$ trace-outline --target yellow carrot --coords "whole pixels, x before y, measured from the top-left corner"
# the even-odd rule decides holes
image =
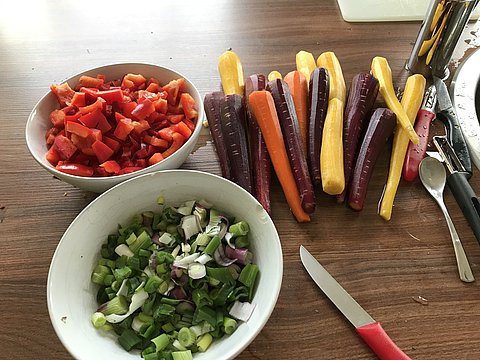
[[[334,98],[329,101],[322,136],[322,142],[320,156],[321,175],[323,191],[328,194],[333,195],[337,195],[342,193],[345,187],[343,152],[343,144],[342,140],[343,132],[343,104],[338,98]]]
[[[307,85],[309,83],[310,77],[311,74],[316,67],[315,61],[313,56],[312,53],[308,52],[301,50],[303,51],[299,51],[296,55],[296,66],[297,70],[301,72],[305,77],[307,81]]]
[[[244,78],[243,69],[239,58],[237,54],[232,51],[226,51],[219,57],[218,64],[218,68],[220,76],[223,89],[225,95],[237,94],[243,96],[244,94]]]
[[[379,90],[389,109],[396,113],[397,121],[405,131],[411,141],[415,144],[419,144],[419,138],[413,127],[411,122],[404,109],[398,100],[393,85],[391,70],[386,58],[377,56],[372,61],[371,67],[372,73],[379,82]]]
[[[281,73],[275,70],[269,73],[268,78],[267,76],[268,81],[271,81],[277,79],[282,79],[282,77]]]
[[[388,221],[391,217],[394,199],[397,191],[401,176],[405,157],[409,142],[409,138],[406,131],[398,122],[397,124],[394,136],[388,177],[384,192],[382,196],[381,203],[379,209],[379,213],[381,217]],[[411,125],[413,125],[415,121],[417,113],[421,105],[425,88],[426,81],[424,77],[418,73],[409,77],[407,80],[403,96],[401,102],[402,107],[405,111]]]
[[[324,52],[318,57],[317,62],[317,66],[325,68],[328,72],[329,76],[329,100],[336,98],[340,100],[344,105],[346,102],[346,87],[344,79],[342,70],[339,62],[336,56],[333,52]]]

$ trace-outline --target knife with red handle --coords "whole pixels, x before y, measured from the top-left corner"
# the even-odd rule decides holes
[[[302,246],[300,248],[300,256],[302,263],[310,276],[323,292],[355,327],[357,332],[363,340],[381,360],[411,360],[391,339],[382,327],[380,323],[374,320],[345,290],[309,252]]]
[[[418,177],[419,171],[419,165],[425,156],[428,142],[430,126],[431,122],[435,119],[436,115],[435,111],[436,97],[436,89],[434,85],[430,85],[425,92],[424,99],[421,107],[417,114],[414,128],[420,139],[419,143],[417,144],[410,142],[407,151],[404,163],[403,172],[403,178],[407,181],[413,181]]]

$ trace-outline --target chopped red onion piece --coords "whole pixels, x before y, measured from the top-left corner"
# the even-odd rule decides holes
[[[248,320],[251,316],[256,306],[257,305],[247,302],[239,302],[237,299],[233,305],[229,312],[230,315],[235,318],[242,321],[248,321]]]
[[[170,295],[174,297],[176,299],[183,299],[187,298],[187,295],[183,287],[177,286],[176,285],[172,291],[171,291]]]
[[[152,253],[152,254],[149,259],[149,265],[150,269],[155,270],[156,270],[157,264],[157,259],[155,253]]]
[[[220,244],[214,253],[214,258],[217,264],[223,266],[228,266],[237,261],[237,259],[231,259],[226,256],[224,250],[223,245]]]
[[[158,240],[160,239],[160,235],[158,233],[154,233],[151,238],[152,242],[158,245],[162,245],[162,243]]]
[[[228,228],[228,225],[222,222],[219,226],[220,226],[220,229],[218,235],[221,238],[219,239],[223,239],[223,238],[227,232]]]
[[[225,249],[225,253],[227,257],[233,259],[237,259],[240,264],[244,265],[250,262],[251,260],[248,255],[249,253],[248,249],[244,248],[240,248],[234,249],[227,247]]]

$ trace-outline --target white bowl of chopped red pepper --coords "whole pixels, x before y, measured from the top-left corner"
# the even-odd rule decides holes
[[[109,65],[89,70],[71,77],[59,84],[51,84],[50,91],[36,104],[29,117],[26,127],[26,140],[28,148],[37,162],[56,177],[81,189],[100,193],[125,180],[144,173],[160,170],[179,168],[194,148],[200,134],[204,114],[202,100],[196,87],[184,76],[170,69],[155,65],[138,63],[126,63]]]
[[[57,334],[68,351],[77,359],[168,359],[179,360],[232,359],[243,351],[261,331],[275,307],[281,286],[283,270],[282,249],[276,229],[269,215],[255,198],[239,186],[219,176],[192,170],[166,170],[139,176],[126,181],[101,194],[79,214],[66,231],[59,243],[52,260],[47,280],[47,296],[50,318]]]

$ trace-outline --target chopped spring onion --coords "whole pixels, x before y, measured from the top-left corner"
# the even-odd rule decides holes
[[[208,333],[204,333],[197,341],[197,346],[199,351],[201,352],[205,352],[213,341],[213,337]]]
[[[120,256],[125,256],[130,257],[134,255],[134,254],[126,244],[119,244],[115,249],[115,253]]]
[[[237,321],[233,319],[228,317],[224,317],[223,320],[223,324],[225,331],[225,333],[229,335],[233,333],[236,330],[237,326]]]
[[[252,254],[249,250],[249,228],[246,222],[238,221],[213,208],[211,204],[192,201],[187,201],[179,207],[162,206],[161,211],[145,211],[134,216],[127,226],[119,225],[118,232],[109,236],[101,248],[101,257],[92,273],[92,281],[100,286],[96,300],[102,304],[91,318],[92,323],[98,330],[114,330],[122,347],[129,351],[134,348],[139,350],[145,360],[169,359],[176,360],[192,360],[192,353],[207,351],[214,338],[231,335],[237,329],[240,320],[249,318],[255,306],[245,302],[251,300],[259,268],[251,264]]]
[[[229,227],[229,232],[233,233],[236,236],[242,236],[246,235],[249,231],[249,227],[247,222],[243,221],[240,221],[240,222],[233,224]]]
[[[99,328],[103,327],[106,323],[106,319],[105,315],[101,312],[96,312],[92,315],[91,320],[91,321],[95,328]]]
[[[171,354],[173,360],[193,360],[193,358],[191,350],[184,350],[182,351],[172,352]]]

